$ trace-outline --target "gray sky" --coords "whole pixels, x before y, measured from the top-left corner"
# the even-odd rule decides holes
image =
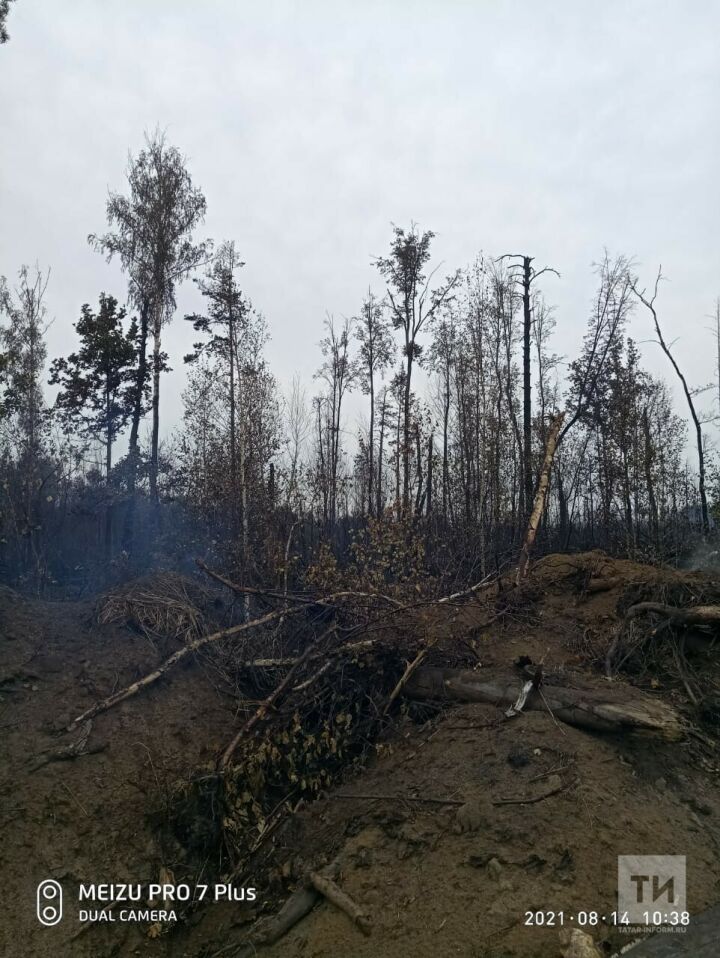
[[[604,3],[522,0],[339,2],[254,2],[166,0],[16,0],[8,18],[11,41],[0,49],[0,273],[12,277],[23,262],[52,267],[47,303],[55,322],[49,336],[50,356],[68,352],[80,306],[104,290],[124,300],[126,289],[120,272],[87,247],[86,234],[103,230],[107,190],[124,190],[128,150],[137,153],[145,130],[160,124],[189,161],[190,172],[209,200],[204,235],[235,240],[245,261],[244,288],[270,322],[270,365],[284,384],[298,371],[311,389],[324,315],[356,313],[369,282],[380,288],[369,260],[389,247],[391,221],[436,230],[435,257],[451,268],[468,264],[478,252],[526,251],[561,271],[562,279],[547,276],[545,295],[557,308],[557,352],[575,354],[595,285],[590,266],[608,249],[636,256],[641,274],[650,283],[659,262],[671,281],[663,286],[659,310],[669,338],[678,337],[677,355],[695,384],[713,378],[715,345],[706,327],[720,288],[720,246],[718,242],[720,122],[720,4],[714,0],[608,0]],[[164,381],[163,412],[166,426],[178,421],[184,374],[182,358],[194,335],[179,316],[196,305],[197,295],[189,283],[179,297],[178,318],[165,337],[175,371]],[[637,340],[650,339],[649,317],[638,311],[632,327]],[[668,371],[656,345],[643,350],[652,371]]]

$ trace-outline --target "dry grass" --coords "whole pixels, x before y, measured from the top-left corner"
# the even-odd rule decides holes
[[[151,641],[157,638],[170,638],[188,642],[206,633],[206,620],[200,606],[211,598],[209,594],[202,586],[187,578],[173,573],[160,573],[144,579],[135,581],[103,596],[97,605],[97,620],[99,624],[118,623],[129,624],[140,631]]]

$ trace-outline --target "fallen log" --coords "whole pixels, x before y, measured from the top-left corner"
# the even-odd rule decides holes
[[[668,741],[677,741],[685,736],[685,727],[678,713],[667,703],[625,686],[607,686],[583,682],[583,687],[579,687],[579,680],[573,679],[575,686],[543,684],[540,690],[531,690],[523,708],[537,710],[549,709],[556,719],[577,727],[606,732],[630,731],[658,736]],[[523,681],[512,675],[481,675],[476,672],[462,670],[421,667],[416,670],[405,685],[404,694],[411,698],[422,699],[447,699],[466,702],[483,702],[505,706],[511,705],[518,699]]]

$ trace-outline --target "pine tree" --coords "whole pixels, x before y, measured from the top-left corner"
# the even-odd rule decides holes
[[[102,442],[105,450],[106,482],[110,484],[112,465],[112,448],[117,437],[126,425],[132,413],[137,385],[135,377],[138,345],[138,323],[133,319],[126,330],[122,327],[127,314],[124,308],[119,309],[116,298],[101,293],[99,301],[99,310],[95,314],[88,304],[83,305],[80,318],[74,327],[80,339],[80,349],[65,358],[58,358],[52,362],[50,383],[60,385],[61,389],[56,400],[56,407],[67,427],[75,430],[83,437]],[[147,400],[148,376],[142,390]]]

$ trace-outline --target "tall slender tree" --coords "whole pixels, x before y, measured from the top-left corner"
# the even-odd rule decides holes
[[[146,351],[148,336],[153,338],[152,381],[152,433],[149,475],[151,498],[158,504],[158,469],[160,378],[163,368],[161,342],[162,327],[173,318],[177,288],[190,272],[207,260],[210,242],[195,243],[191,235],[205,217],[206,201],[202,191],[194,186],[184,156],[167,142],[164,134],[157,129],[152,136],[146,135],[145,145],[136,158],[130,158],[127,174],[129,192],[127,196],[111,192],[107,204],[107,219],[112,230],[100,236],[90,235],[89,242],[111,259],[117,255],[129,279],[129,298],[140,314],[138,385],[143,381],[147,364]],[[139,458],[139,424],[142,407],[135,405],[130,438],[129,464],[131,499],[134,495]],[[138,387],[136,404],[141,393]]]
[[[15,460],[16,491],[13,505],[14,525],[19,542],[23,572],[30,572],[38,589],[42,588],[45,578],[41,517],[41,492],[47,477],[41,476],[49,422],[49,418],[43,395],[42,383],[47,353],[45,338],[49,325],[45,300],[49,276],[37,267],[32,271],[26,266],[21,266],[16,288],[12,292],[4,277],[0,277],[0,315],[6,318],[8,324],[0,327],[0,348],[3,352],[6,382],[3,403],[4,414],[2,442],[0,452],[5,457],[11,450]]]
[[[535,257],[523,254],[505,254],[500,258],[515,260],[509,269],[519,271],[518,281],[522,290],[523,318],[523,347],[522,351],[523,379],[523,477],[524,511],[528,517],[533,504],[534,486],[532,455],[532,388],[531,367],[532,301],[533,284],[542,274],[551,272],[558,276],[558,271],[548,266],[538,271],[532,266]]]
[[[692,392],[661,330],[656,306],[659,284],[662,278],[662,269],[659,267],[652,293],[647,293],[644,289],[640,290],[637,277],[627,279],[634,294],[641,303],[648,309],[651,314],[658,342],[681,383],[695,429],[698,460],[698,488],[700,500],[701,521],[703,534],[707,535],[710,527],[709,512],[706,489],[705,455],[703,441],[702,426],[695,405]]]
[[[375,511],[374,487],[375,483],[375,459],[376,381],[378,376],[382,377],[385,371],[392,362],[395,350],[395,344],[391,334],[383,304],[369,291],[363,303],[360,315],[355,321],[356,330],[355,335],[360,345],[358,365],[359,382],[363,393],[369,396],[370,409],[369,414],[367,492],[368,512],[372,516]]]
[[[437,270],[426,272],[430,257],[430,247],[435,234],[431,231],[419,233],[414,222],[408,230],[394,226],[389,256],[376,258],[375,265],[386,282],[393,326],[403,332],[405,361],[404,390],[402,416],[402,507],[404,514],[409,514],[410,496],[411,413],[412,374],[415,361],[419,361],[423,348],[417,338],[444,303],[448,302],[460,280],[459,269],[434,288],[430,285]]]
[[[343,402],[348,392],[352,389],[356,379],[357,369],[350,352],[352,320],[346,319],[338,330],[333,317],[329,316],[325,323],[327,334],[320,343],[324,362],[315,376],[325,382],[327,387],[326,395],[318,398],[316,409],[317,416],[319,451],[324,474],[323,478],[327,498],[326,519],[333,526],[337,518],[339,471],[342,453],[341,436]]]
[[[196,280],[199,289],[208,302],[208,315],[190,315],[185,318],[193,323],[194,329],[207,335],[208,339],[195,344],[194,352],[185,357],[186,362],[195,362],[204,351],[213,355],[227,385],[227,406],[229,410],[230,485],[231,533],[234,538],[241,529],[241,564],[244,572],[248,557],[248,518],[245,429],[238,429],[238,405],[243,403],[241,345],[243,334],[248,328],[249,305],[244,299],[235,274],[244,264],[237,253],[233,242],[228,241],[221,244],[217,250],[204,278]]]

